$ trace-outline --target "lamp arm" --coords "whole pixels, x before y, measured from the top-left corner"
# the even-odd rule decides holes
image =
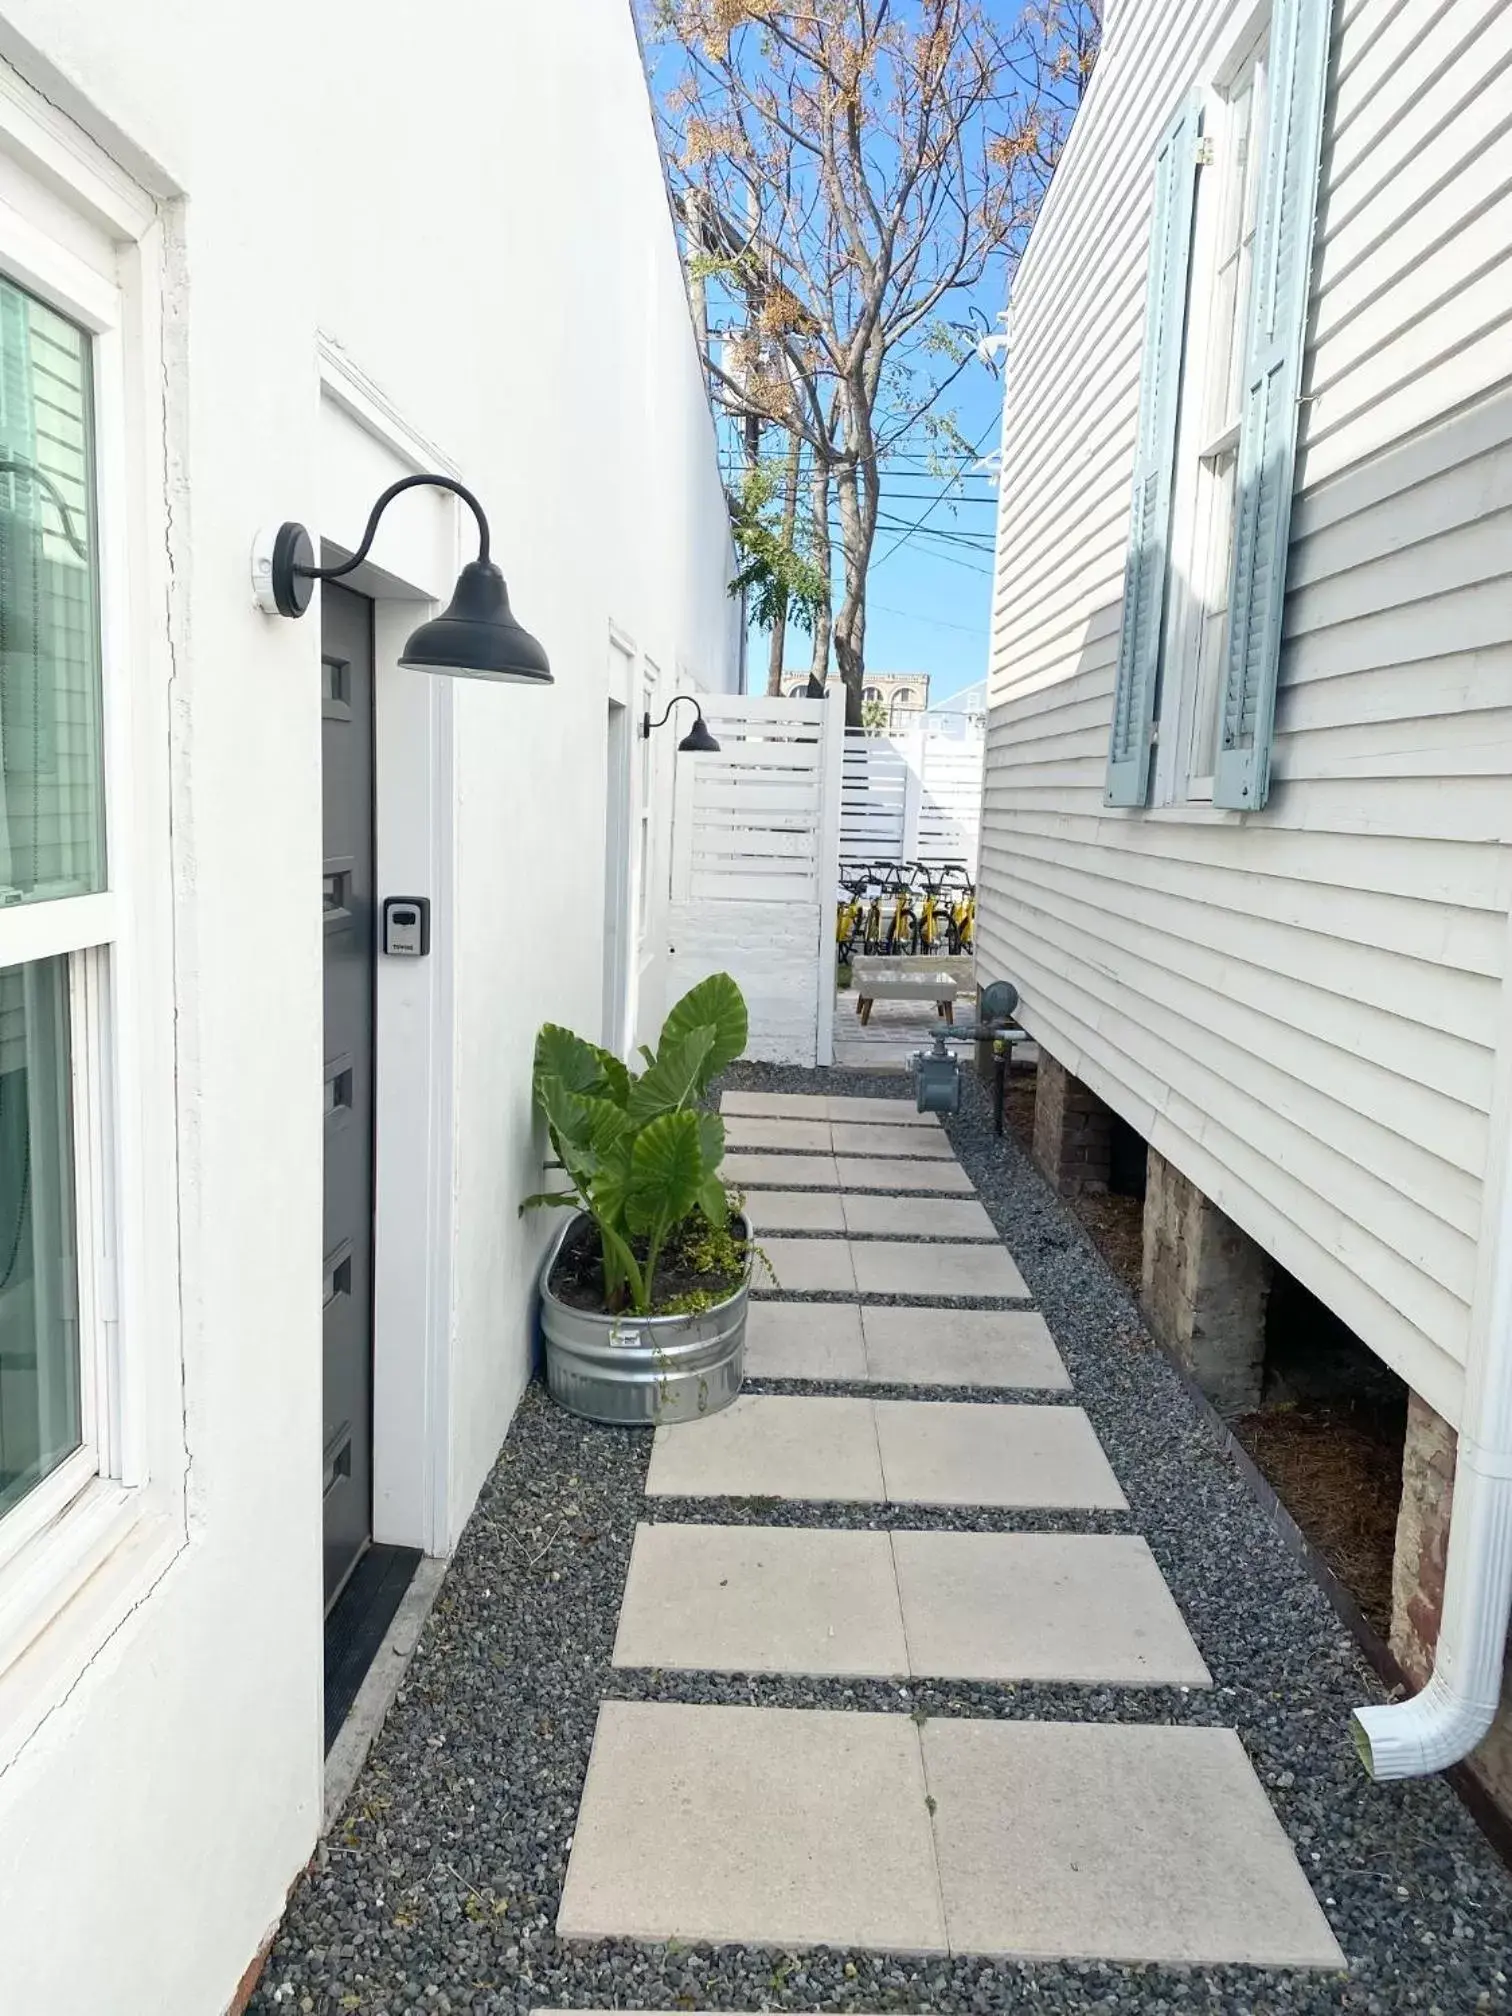
[[[702,708],[695,695],[686,692],[674,695],[659,719],[653,722],[648,709],[643,716],[642,739],[646,739],[654,729],[659,729],[669,718],[674,707],[681,702],[685,701],[694,705],[698,719],[703,720]]]
[[[448,477],[428,474],[416,474],[396,481],[379,496],[372,509],[358,549],[350,558],[338,565],[326,568],[308,567],[296,563],[291,571],[310,580],[334,580],[354,571],[366,558],[372,546],[381,517],[389,504],[402,493],[416,487],[434,487],[452,492],[466,503],[476,517],[480,538],[478,561],[486,563],[490,556],[490,534],[487,519],[477,498],[461,483]]]

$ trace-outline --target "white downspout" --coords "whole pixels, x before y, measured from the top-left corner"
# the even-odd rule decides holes
[[[1498,1710],[1512,1601],[1512,1173],[1512,1037],[1505,1028],[1509,996],[1505,994],[1493,1114],[1492,1165],[1488,1170],[1461,1425],[1459,1432],[1442,1616],[1432,1675],[1420,1694],[1398,1704],[1360,1707],[1351,1718],[1356,1744],[1373,1779],[1388,1780],[1435,1773],[1465,1758],[1488,1733]]]

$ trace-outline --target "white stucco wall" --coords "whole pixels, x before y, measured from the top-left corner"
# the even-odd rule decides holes
[[[626,0],[566,0],[536,11],[466,0],[420,13],[389,0],[266,5],[256,17],[169,3],[121,10],[101,0],[13,0],[0,23],[0,51],[161,195],[178,248],[166,319],[174,645],[132,673],[171,704],[175,1009],[179,1283],[187,1543],[0,1776],[0,2005],[37,2016],[209,2016],[224,2006],[315,1841],[320,1806],[320,718],[317,619],[284,625],[251,609],[246,564],[254,530],[289,515],[317,524],[325,489],[316,332],[335,340],[414,429],[441,447],[484,500],[518,615],[549,647],[557,681],[549,693],[468,685],[455,693],[454,1160],[443,1526],[456,1537],[528,1377],[533,1272],[546,1227],[515,1215],[540,1173],[527,1084],[532,1034],[545,1016],[597,1030],[601,997],[604,745],[610,622],[674,677],[727,687],[737,658],[723,499]]]

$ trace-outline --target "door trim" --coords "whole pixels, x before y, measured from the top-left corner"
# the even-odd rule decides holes
[[[375,998],[375,1118],[373,1539],[443,1557],[451,1550],[450,1385],[453,1306],[452,1227],[454,1013],[453,974],[455,752],[452,681],[400,670],[397,660],[411,629],[447,602],[464,544],[457,501],[440,493],[418,493],[413,510],[391,514],[393,532],[347,580],[374,602],[376,883],[378,894],[427,893],[432,903],[432,952],[422,960],[377,959]],[[389,480],[426,470],[454,475],[456,465],[410,427],[328,338],[317,346],[321,392],[317,490],[324,559],[348,556],[358,543],[372,498]]]

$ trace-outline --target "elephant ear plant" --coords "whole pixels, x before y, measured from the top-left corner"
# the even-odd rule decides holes
[[[726,1229],[730,1201],[719,1173],[724,1151],[724,1125],[717,1115],[700,1110],[699,1103],[714,1077],[740,1055],[747,1041],[748,1017],[742,994],[732,978],[720,972],[700,982],[670,1011],[655,1053],[642,1049],[647,1067],[637,1077],[615,1056],[554,1024],[542,1026],[535,1047],[533,1091],[571,1190],[531,1197],[525,1206],[571,1206],[590,1214],[600,1239],[605,1311],[654,1314],[658,1268],[674,1244],[685,1246],[708,1228]]]

